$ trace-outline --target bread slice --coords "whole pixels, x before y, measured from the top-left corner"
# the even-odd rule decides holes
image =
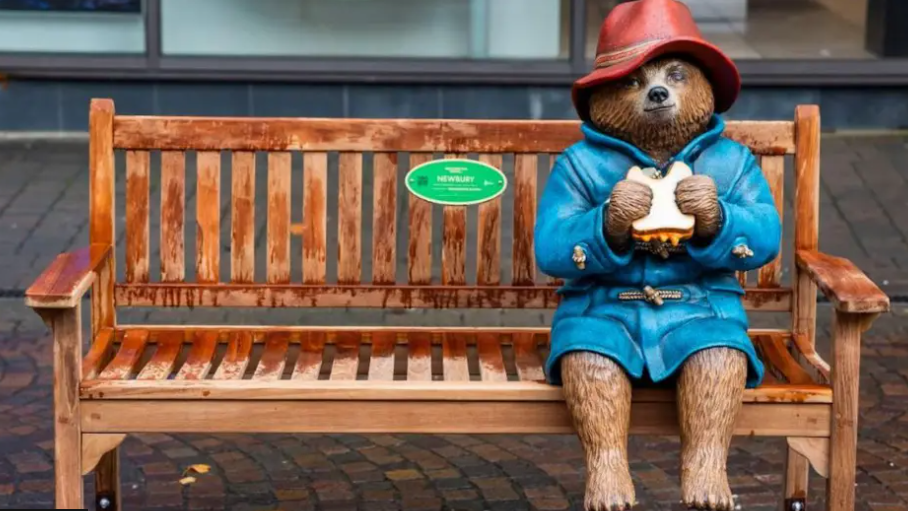
[[[664,242],[671,242],[671,246],[676,246],[683,240],[690,238],[694,231],[695,218],[691,215],[684,215],[678,208],[675,197],[675,191],[678,183],[685,178],[693,175],[692,171],[689,166],[682,162],[674,162],[663,177],[656,169],[650,168],[642,169],[637,166],[632,167],[627,174],[627,179],[644,184],[650,187],[653,193],[652,206],[649,214],[645,217],[636,221],[632,225],[632,237],[647,243],[654,238]]]

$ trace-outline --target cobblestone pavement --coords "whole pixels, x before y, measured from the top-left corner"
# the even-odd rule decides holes
[[[332,510],[353,509],[474,510],[581,509],[584,478],[582,452],[574,436],[264,435],[131,435],[123,445],[124,508],[130,509]],[[51,345],[38,318],[22,305],[21,292],[55,254],[86,244],[87,199],[86,149],[80,144],[43,144],[30,145],[0,144],[0,452],[0,508],[52,509]],[[894,297],[908,295],[908,216],[904,212],[907,170],[898,164],[908,156],[908,140],[899,138],[831,138],[824,140],[821,221],[822,250],[853,259]],[[867,334],[863,348],[860,435],[857,488],[859,510],[891,511],[908,509],[908,307],[901,302]],[[778,509],[785,442],[778,439],[736,438],[729,462],[732,483],[742,509],[764,511]],[[641,509],[678,510],[678,439],[662,437],[635,437],[631,442],[632,465]],[[260,321],[269,314],[290,322],[296,317],[272,311],[254,316],[248,311],[232,315],[213,313],[211,320]],[[177,483],[185,467],[199,463],[210,464],[212,471],[186,487]],[[819,307],[820,347],[827,353],[831,313],[827,305]],[[823,508],[824,480],[813,474],[809,509]],[[422,316],[399,317],[374,312],[355,318],[359,321],[426,321]],[[431,320],[460,325],[467,320],[461,312]],[[518,319],[535,325],[547,320],[545,314]],[[489,314],[488,322],[510,321],[507,315]],[[142,319],[168,319],[144,312],[135,312]],[[88,477],[85,484],[90,498],[92,482]]]

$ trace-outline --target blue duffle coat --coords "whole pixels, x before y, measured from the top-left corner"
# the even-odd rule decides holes
[[[723,137],[724,121],[715,115],[707,131],[678,153],[663,169],[682,160],[697,174],[708,175],[716,182],[723,221],[717,234],[707,245],[686,244],[685,250],[666,259],[640,250],[617,253],[608,246],[602,229],[613,185],[624,179],[632,166],[661,168],[641,150],[621,140],[603,134],[590,124],[581,126],[585,139],[568,148],[557,160],[540,199],[535,232],[535,254],[540,269],[550,276],[565,279],[566,284],[558,291],[562,298],[553,318],[550,354],[545,364],[549,382],[561,385],[560,358],[570,351],[593,351],[617,361],[634,380],[660,382],[674,376],[685,360],[698,351],[713,347],[730,347],[746,353],[749,362],[747,384],[750,388],[760,383],[764,369],[747,334],[747,318],[742,303],[743,290],[733,272],[754,270],[773,260],[780,250],[781,224],[768,184],[749,148]],[[647,286],[666,293],[662,306],[632,297]],[[742,257],[732,251],[741,244],[749,248],[753,255]],[[576,253],[584,256],[582,265],[575,260]]]

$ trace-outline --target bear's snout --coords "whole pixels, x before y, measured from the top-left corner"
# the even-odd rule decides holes
[[[667,88],[660,85],[658,85],[651,88],[648,92],[648,96],[649,101],[660,104],[665,102],[669,98],[670,94]]]

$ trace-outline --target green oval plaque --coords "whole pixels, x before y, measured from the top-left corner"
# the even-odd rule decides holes
[[[431,160],[414,168],[406,175],[406,187],[415,195],[429,202],[445,205],[470,205],[485,202],[495,198],[503,193],[507,185],[506,176],[498,169],[490,165],[477,161],[462,159]]]

